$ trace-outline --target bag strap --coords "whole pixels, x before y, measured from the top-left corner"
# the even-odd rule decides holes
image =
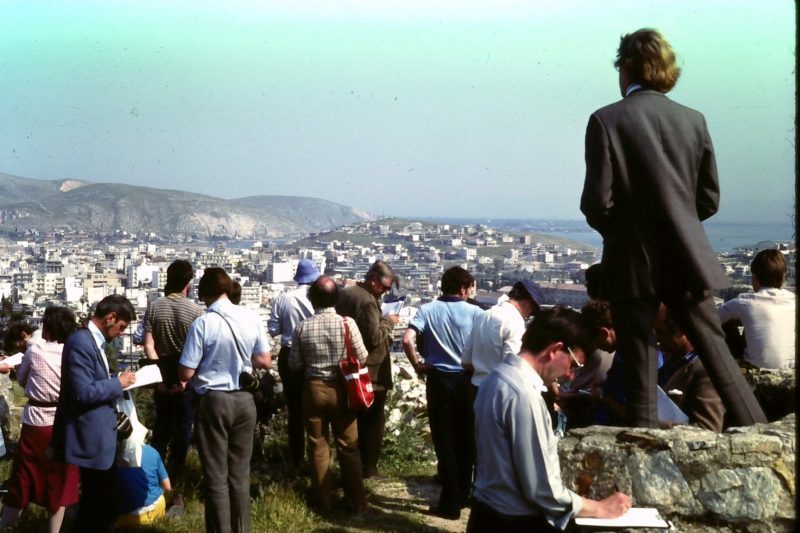
[[[349,329],[346,317],[342,316],[342,321],[344,326],[345,348],[346,346],[347,359],[349,363],[357,362],[357,358],[354,356],[350,340],[350,336]]]
[[[228,325],[236,345],[238,354],[245,364],[247,363],[247,360],[240,345],[237,337],[230,323],[225,316],[216,310],[211,310],[210,308],[209,312],[215,313],[221,317],[226,323]]]

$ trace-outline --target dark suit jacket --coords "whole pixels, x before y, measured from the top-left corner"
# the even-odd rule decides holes
[[[643,88],[622,100],[597,111],[590,117],[586,134],[586,177],[580,208],[591,226],[601,233],[604,239],[601,291],[605,299],[623,299],[654,295],[662,291],[688,290],[695,292],[725,287],[729,285],[700,222],[717,212],[719,201],[719,186],[713,149],[704,118],[700,113],[669,100],[663,93]]]
[[[101,359],[101,355],[88,329],[79,329],[68,338],[63,350],[61,388],[53,434],[53,447],[63,452],[65,462],[92,469],[105,470],[112,466],[115,458],[117,442],[116,431],[116,400],[122,396],[122,386],[116,377],[110,378]]]
[[[689,418],[691,422],[718,433],[722,432],[725,409],[721,399],[710,379],[700,359],[696,358],[688,363],[681,366],[667,377],[662,389],[666,392],[676,389],[684,394],[669,396]]]

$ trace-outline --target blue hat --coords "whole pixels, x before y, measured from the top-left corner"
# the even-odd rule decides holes
[[[294,279],[299,284],[308,284],[313,283],[316,279],[320,277],[320,273],[315,263],[308,259],[303,259],[299,261]]]
[[[535,303],[541,308],[544,301],[544,296],[542,292],[541,288],[538,283],[530,280],[523,280],[516,283],[515,286],[521,285],[530,296]]]

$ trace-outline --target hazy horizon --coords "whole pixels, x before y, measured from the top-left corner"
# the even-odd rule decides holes
[[[576,0],[421,1],[303,0],[294,3],[208,0],[163,3],[152,0],[88,0],[63,3],[5,1],[0,6],[4,29],[0,34],[0,159],[5,173],[36,179],[73,179],[174,189],[227,198],[260,195],[317,197],[384,216],[455,216],[582,220],[578,205],[584,177],[584,132],[591,111],[620,99],[613,61],[619,35],[647,26],[661,30],[674,46],[684,73],[669,97],[704,113],[716,150],[722,195],[719,213],[711,220],[721,223],[790,223],[794,209],[795,2],[611,0],[587,3]]]

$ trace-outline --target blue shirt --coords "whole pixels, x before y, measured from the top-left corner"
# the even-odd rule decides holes
[[[205,313],[196,319],[190,326],[180,359],[180,365],[196,370],[191,384],[195,392],[203,396],[209,390],[232,391],[239,390],[239,374],[252,371],[251,354],[270,352],[270,344],[261,320],[258,314],[247,308],[233,304],[226,298],[221,298],[212,304]]]
[[[131,467],[119,468],[117,476],[117,485],[120,498],[119,510],[120,514],[126,514],[151,505],[164,493],[160,483],[169,477],[161,458],[157,451],[149,445],[143,445],[141,467]]]
[[[508,356],[481,384],[474,406],[475,418],[477,462],[473,496],[499,513],[512,516],[543,515],[553,527],[564,529],[571,518],[582,510],[583,498],[565,487],[562,480],[556,438],[553,432],[551,420],[542,393],[546,389],[542,379],[528,362],[517,356]]]
[[[423,335],[424,357],[425,363],[430,364],[438,370],[446,372],[463,372],[461,361],[461,355],[474,323],[476,317],[485,312],[478,307],[470,304],[458,296],[442,296],[438,299],[422,306],[408,325],[419,335]]]

